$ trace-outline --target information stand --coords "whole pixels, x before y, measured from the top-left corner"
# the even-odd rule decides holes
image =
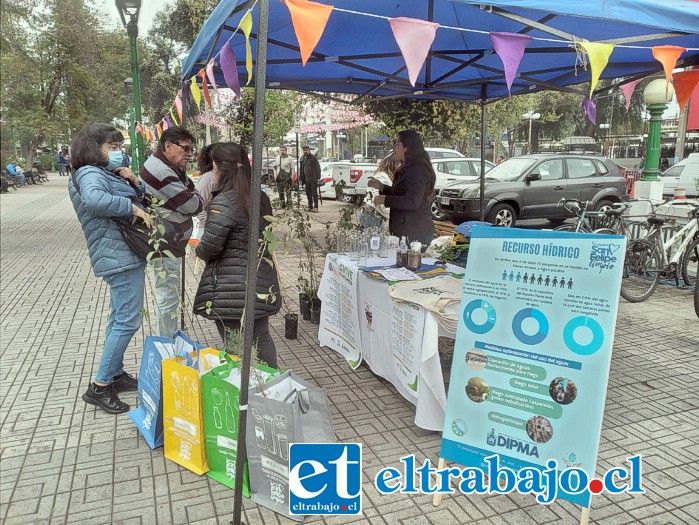
[[[558,462],[558,475],[568,467],[579,467],[594,478],[608,381],[625,247],[625,237],[577,233],[474,227],[466,270],[438,469],[444,468],[447,461],[487,471],[484,458],[497,454],[501,465],[517,471],[525,467],[533,467],[543,472],[549,459]],[[559,492],[558,496],[585,508],[581,520],[588,520],[591,492],[587,489],[577,494]],[[434,505],[440,504],[441,494],[435,494]]]

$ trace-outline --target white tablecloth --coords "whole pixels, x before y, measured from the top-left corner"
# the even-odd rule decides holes
[[[318,337],[321,344],[341,353],[354,369],[365,360],[374,373],[389,380],[404,397],[416,405],[415,425],[429,430],[442,431],[446,404],[446,394],[438,351],[438,336],[443,335],[454,338],[456,333],[449,333],[442,329],[435,314],[415,304],[395,301],[388,295],[388,283],[365,274],[347,255],[329,254],[326,259],[324,271],[319,290],[319,297],[323,303]],[[368,262],[368,267],[394,264],[394,259],[371,258]],[[452,313],[457,314],[460,306],[454,303]],[[460,272],[462,268],[450,267],[451,271]]]

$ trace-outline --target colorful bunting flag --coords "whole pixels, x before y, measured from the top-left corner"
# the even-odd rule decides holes
[[[206,72],[203,68],[198,72],[198,76],[201,76],[203,95],[204,93],[204,98],[209,108],[209,109],[213,109],[209,92],[208,87]]]
[[[249,85],[252,78],[252,66],[253,62],[252,57],[252,53],[250,40],[250,36],[252,29],[252,15],[250,10],[246,12],[246,13],[241,20],[239,26],[245,35],[246,41],[246,67],[248,75],[248,79],[245,86]]]
[[[489,35],[494,50],[503,62],[503,66],[508,92],[511,98],[511,87],[517,72],[526,47],[531,42],[532,38],[526,35],[502,32],[491,32]]]
[[[179,122],[173,111],[173,107],[171,107],[169,111],[169,114],[171,118],[171,122],[174,123],[175,126],[179,126]]]
[[[410,18],[401,17],[388,19],[395,39],[400,49],[407,67],[409,80],[411,85],[415,86],[420,71],[427,57],[430,48],[434,40],[436,31],[440,24]]]
[[[689,71],[684,71],[673,74],[673,82],[675,93],[681,111],[689,100],[699,83],[699,70],[693,70]]]
[[[626,100],[626,104],[625,106],[627,113],[630,106],[631,98],[632,94],[635,89],[636,85],[642,80],[640,79],[622,85],[621,88]]]
[[[190,95],[190,84],[186,80],[183,84],[183,91],[182,89],[184,103],[183,106],[186,112],[185,115],[189,115],[193,113],[191,112]]]
[[[217,88],[214,71],[213,70],[216,62],[212,59],[210,59],[206,67],[206,74],[208,79],[212,86],[217,99],[217,102],[220,106],[220,100]]]
[[[163,132],[163,128],[161,124],[162,121],[156,125],[157,140],[158,139],[159,139]]]
[[[174,104],[177,110],[177,114],[180,122],[182,118],[182,89],[179,89],[176,97],[174,101]]]
[[[582,102],[582,108],[584,112],[590,121],[594,124],[596,124],[596,106],[593,100],[587,97],[585,97]]]
[[[226,84],[236,95],[239,100],[241,97],[241,89],[238,78],[238,73],[235,54],[228,41],[221,50],[220,59],[220,68],[223,73]]]
[[[166,130],[173,126],[172,120],[171,119],[169,115],[164,116],[165,122],[163,126],[163,130]],[[170,109],[170,114],[172,114],[172,109]]]
[[[608,62],[610,56],[614,48],[614,44],[607,44],[596,42],[579,42],[578,44],[582,47],[587,54],[591,69],[591,78],[590,97],[591,97],[600,77]]]
[[[190,91],[193,99],[196,104],[198,109],[201,110],[201,92],[197,83],[196,76],[192,76],[190,83]]]
[[[680,56],[686,49],[683,47],[668,45],[663,46],[656,46],[651,48],[652,50],[653,57],[663,65],[666,79],[666,84],[669,84],[670,80],[672,77],[672,72],[675,67],[676,63]],[[666,94],[667,92],[667,86],[666,88]]]
[[[312,2],[308,0],[280,0],[286,5],[290,12],[294,29],[299,45],[302,62],[304,66],[318,43],[323,33],[334,6]]]

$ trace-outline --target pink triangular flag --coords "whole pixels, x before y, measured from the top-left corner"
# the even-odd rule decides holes
[[[434,40],[436,31],[440,24],[410,18],[401,17],[388,19],[395,39],[400,49],[407,67],[410,84],[414,87],[420,71],[427,57],[430,48]]]
[[[235,54],[228,42],[222,48],[220,56],[220,66],[224,76],[227,85],[236,95],[239,100],[241,97],[241,90],[238,77],[238,73]]]
[[[582,102],[582,108],[584,112],[590,121],[594,124],[596,124],[596,106],[593,100],[588,97],[585,97]]]
[[[182,99],[181,101],[182,93],[182,89],[180,89],[174,101],[180,121],[182,120]]]
[[[214,70],[215,63],[214,59],[210,59],[205,69],[206,71],[206,75],[209,81],[213,88],[218,104],[220,104],[220,100],[214,73],[213,68]]]
[[[622,91],[624,94],[626,101],[625,107],[627,112],[628,112],[630,106],[631,98],[633,92],[636,86],[643,79],[639,79],[622,85],[620,86]]]
[[[491,32],[489,35],[493,48],[502,61],[508,92],[511,97],[511,86],[515,77],[525,49],[533,38],[526,35],[502,32]]]

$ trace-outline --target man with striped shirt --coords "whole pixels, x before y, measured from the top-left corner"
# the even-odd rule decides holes
[[[163,203],[159,209],[163,218],[172,224],[178,233],[178,241],[164,248],[172,252],[175,258],[164,258],[153,261],[153,275],[155,282],[158,328],[160,336],[172,338],[178,326],[177,317],[181,286],[181,266],[187,243],[192,233],[193,225],[192,217],[201,212],[204,205],[201,197],[195,189],[194,183],[186,176],[186,167],[193,154],[194,138],[190,132],[180,127],[171,127],[160,135],[158,151],[146,160],[139,173],[140,178],[146,186],[146,191]]]

